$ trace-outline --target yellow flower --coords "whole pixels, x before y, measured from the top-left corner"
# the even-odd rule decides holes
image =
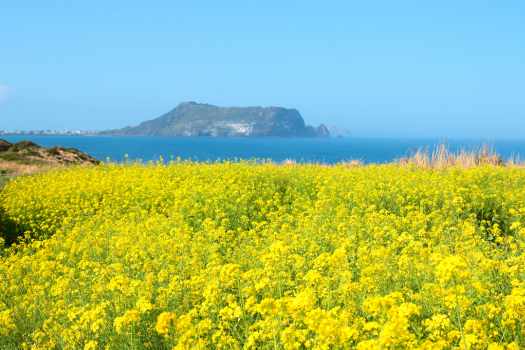
[[[162,313],[158,315],[155,327],[155,329],[159,335],[167,335],[169,332],[171,327],[173,327],[176,319],[176,317],[175,313],[169,312],[162,312]]]
[[[505,350],[505,348],[504,346],[494,342],[493,342],[488,345],[487,350]]]
[[[440,262],[436,268],[436,275],[441,283],[445,284],[452,280],[457,281],[461,281],[469,276],[468,267],[463,257],[457,256],[450,256],[445,258]]]
[[[154,309],[154,305],[149,302],[150,301],[145,298],[141,298],[137,301],[136,305],[136,309],[141,313],[146,313],[153,310]]]
[[[98,345],[97,341],[92,340],[85,343],[84,348],[84,350],[97,350],[99,348]]]
[[[124,315],[119,317],[115,318],[114,323],[114,327],[117,333],[121,333],[125,331],[129,326],[134,324],[138,322],[140,319],[140,313],[136,310],[129,310],[124,313]]]
[[[165,164],[106,164],[95,167],[67,168],[12,180],[0,193],[0,240],[20,234],[18,243],[0,250],[0,348],[43,349],[59,348],[114,349],[148,349],[157,347],[181,349],[238,348],[329,349],[438,349],[461,348],[518,349],[525,334],[522,321],[525,317],[525,171],[517,167],[480,166],[467,169],[458,168],[428,169],[401,165],[329,166],[311,164],[286,166],[264,162],[225,162],[208,164],[180,161]]]
[[[16,327],[13,321],[12,313],[10,309],[6,310],[0,311],[0,335],[7,336],[12,331],[16,329]]]

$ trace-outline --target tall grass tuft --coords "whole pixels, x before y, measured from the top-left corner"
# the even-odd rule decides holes
[[[430,153],[428,150],[422,149],[417,150],[413,155],[400,159],[399,163],[403,165],[414,165],[423,168],[433,168],[440,169],[450,167],[457,167],[470,168],[482,165],[503,166],[505,164],[501,156],[496,153],[494,149],[487,145],[484,145],[477,150],[473,150],[469,151],[465,150],[461,150],[457,152],[450,151],[444,143],[437,146]],[[512,160],[514,166],[520,162],[516,160]]]

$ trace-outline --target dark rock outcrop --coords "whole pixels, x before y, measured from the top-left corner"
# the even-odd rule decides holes
[[[11,143],[5,140],[1,139],[0,140],[0,152],[4,152],[8,150],[12,145]]]
[[[30,141],[21,141],[13,144],[0,138],[0,161],[9,162],[15,162],[21,164],[44,164],[48,165],[59,164],[65,165],[72,164],[86,164],[95,165],[101,162],[85,153],[73,148],[56,147],[48,148],[42,147],[35,143]]]

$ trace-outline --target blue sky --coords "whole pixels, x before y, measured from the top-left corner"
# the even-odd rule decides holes
[[[312,124],[324,123],[349,129],[354,136],[509,138],[523,138],[525,128],[525,2],[521,1],[383,1],[153,1],[41,1],[7,0],[0,2],[0,129],[35,129],[60,128],[101,129],[125,126],[156,117],[184,101],[190,100],[228,106],[277,105],[299,109],[306,121]]]

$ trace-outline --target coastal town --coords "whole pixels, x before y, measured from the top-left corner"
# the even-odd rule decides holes
[[[97,134],[97,131],[75,130],[64,129],[60,130],[47,129],[45,130],[4,130],[0,129],[0,135],[40,135],[45,136],[43,135],[55,136],[59,135],[70,136],[88,136]]]

